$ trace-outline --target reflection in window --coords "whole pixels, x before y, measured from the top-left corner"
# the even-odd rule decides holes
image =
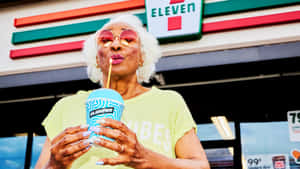
[[[0,169],[24,169],[26,151],[27,137],[28,136],[20,136],[18,137],[10,137],[0,138]]]
[[[198,127],[197,134],[198,136],[201,141],[206,141],[227,140],[231,140],[235,139],[235,135],[234,122],[228,122],[226,117],[224,116],[213,116],[215,117],[211,117],[211,119],[212,123],[208,124],[200,124],[196,126]],[[206,154],[212,169],[231,169],[234,167],[233,164],[233,147],[223,147],[221,148],[215,148],[205,149]]]
[[[205,149],[206,154],[209,162],[212,169],[232,169],[234,168],[233,163],[233,157],[232,152],[228,151],[234,148],[230,147],[228,148],[221,148],[209,149]]]
[[[288,122],[267,122],[263,123],[241,123],[241,131],[242,153],[245,158],[245,162],[248,169],[252,169],[261,167],[268,169],[278,168],[293,169],[300,169],[300,164],[297,164],[293,155],[294,150],[300,150],[300,142],[291,142],[289,138]]]
[[[211,119],[213,123],[207,124],[199,124],[197,125],[198,129],[197,134],[199,138],[201,141],[218,140],[228,140],[235,139],[235,135],[234,122],[228,122],[225,116],[214,116],[216,117],[211,117]]]

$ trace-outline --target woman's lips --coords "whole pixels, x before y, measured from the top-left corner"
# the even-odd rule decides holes
[[[124,58],[122,55],[118,54],[115,54],[111,56],[112,62],[112,64],[121,64],[119,63],[123,62]]]

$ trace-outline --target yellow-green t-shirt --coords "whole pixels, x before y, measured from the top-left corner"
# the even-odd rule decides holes
[[[132,99],[125,100],[125,108],[121,120],[123,122],[132,130],[136,133],[139,141],[141,143],[147,148],[171,158],[176,158],[175,151],[175,144],[185,133],[193,128],[196,129],[196,125],[186,104],[181,95],[174,91],[157,89],[156,87],[152,87],[152,89]],[[46,118],[42,123],[46,130],[48,138],[52,139],[66,128],[83,124],[86,124],[86,115],[85,102],[88,96],[91,91],[79,91],[77,94],[66,97],[57,102]],[[125,169],[128,168],[122,165],[116,166],[98,166],[94,163],[102,158],[107,157],[118,156],[115,152],[102,148],[93,147],[92,149],[80,157],[73,163],[72,168],[81,169],[105,168],[110,169]]]

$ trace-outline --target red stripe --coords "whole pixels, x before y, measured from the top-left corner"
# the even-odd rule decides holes
[[[292,11],[294,12],[289,12],[269,15],[252,17],[247,18],[235,19],[230,20],[207,23],[203,24],[203,28],[202,31],[205,32],[213,32],[227,30],[237,29],[242,28],[259,26],[275,24],[296,21],[300,20],[300,11]]]
[[[181,3],[185,2],[183,1],[185,0],[170,0],[170,4]]]
[[[39,15],[31,16],[27,17],[17,18],[14,20],[14,24],[17,28],[18,27],[36,24],[45,23],[49,22],[75,18],[89,16],[97,14],[111,13],[112,12],[120,11],[139,8],[144,8],[145,4],[144,0],[129,0],[127,1],[117,2],[108,4],[100,5],[89,7],[70,10]]]
[[[275,24],[291,22],[300,21],[300,11],[295,11],[293,12],[289,12],[262,16],[252,17],[240,19],[236,19],[209,23],[203,23],[203,27],[202,32],[205,33],[223,31],[241,28],[244,28],[258,26]],[[83,46],[83,41],[77,41],[73,42],[52,45],[36,47],[31,48],[11,50],[10,53],[10,58],[15,59],[24,57],[42,55],[47,54],[81,50]]]
[[[84,40],[80,40],[82,41],[77,41],[65,43],[56,44],[52,45],[43,46],[28,48],[23,49],[19,49],[11,50],[10,53],[10,58],[12,59],[16,59],[25,57],[42,55],[58,53],[72,51],[80,50],[82,49]]]

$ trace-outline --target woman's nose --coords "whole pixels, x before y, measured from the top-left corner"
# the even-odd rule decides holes
[[[121,47],[120,40],[117,38],[115,38],[112,43],[111,45],[111,49],[115,51],[117,51],[121,49]]]

